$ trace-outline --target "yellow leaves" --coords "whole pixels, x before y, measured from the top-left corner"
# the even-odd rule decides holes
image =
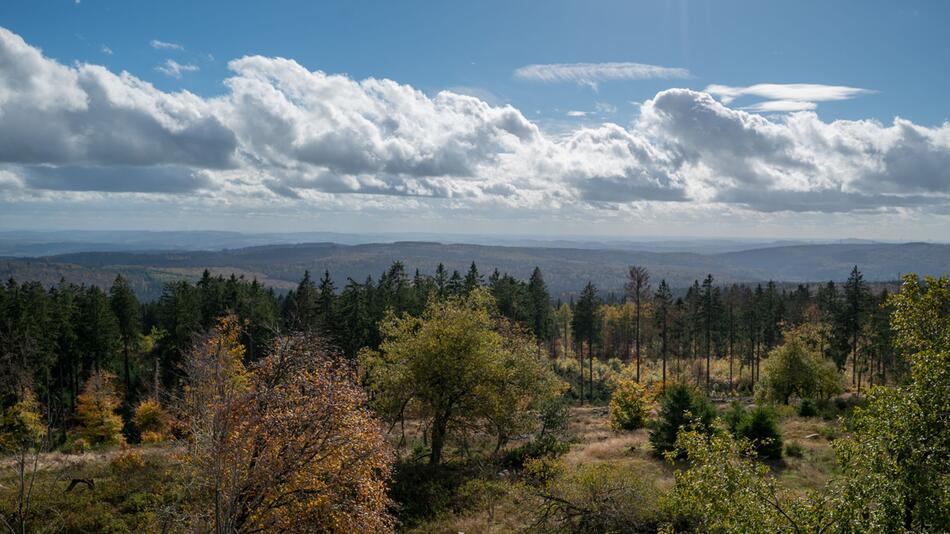
[[[123,424],[121,419],[114,411],[121,405],[115,386],[115,375],[102,371],[97,371],[90,376],[77,400],[77,414],[82,424],[78,431],[79,435],[92,445],[113,445],[125,443],[121,432]]]
[[[31,392],[28,391],[21,400],[8,408],[0,418],[0,451],[11,451],[26,447],[35,447],[42,439],[46,432],[46,428],[39,412],[39,406]]]
[[[610,423],[611,427],[616,430],[633,430],[643,427],[646,421],[649,409],[648,395],[645,388],[628,376],[620,380],[611,397],[609,405]]]
[[[133,422],[135,426],[139,431],[143,442],[153,443],[163,441],[167,439],[171,424],[171,417],[161,406],[155,399],[145,399],[138,406],[135,411],[133,418]]]

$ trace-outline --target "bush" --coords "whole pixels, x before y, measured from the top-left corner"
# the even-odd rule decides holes
[[[403,527],[411,527],[419,522],[448,512],[460,506],[459,492],[462,486],[477,475],[476,470],[467,465],[448,463],[436,465],[403,461],[395,465],[389,487],[389,495],[396,505],[395,514]]]
[[[648,406],[645,389],[633,379],[625,378],[619,382],[611,397],[609,405],[610,425],[614,430],[635,430],[643,427],[646,421],[648,413]]]
[[[550,435],[546,435],[535,439],[524,444],[507,452],[501,461],[502,468],[511,469],[522,469],[526,463],[532,460],[544,458],[556,458],[566,453],[570,448],[568,444]]]
[[[142,432],[140,436],[140,442],[143,444],[152,444],[161,443],[167,440],[167,435],[155,432]]]
[[[564,474],[565,467],[562,461],[555,458],[544,457],[525,461],[521,475],[521,479],[529,485],[539,487],[544,487]]]
[[[558,398],[550,399],[542,404],[540,411],[540,417],[541,427],[539,433],[541,437],[549,434],[558,435],[562,433],[567,427],[570,416],[569,403],[562,397]]]
[[[538,495],[542,501],[536,512],[535,526],[540,532],[587,533],[620,532],[657,532],[660,520],[660,495],[649,479],[644,478],[635,466],[597,463],[579,466],[550,484],[546,490]]]
[[[727,427],[732,434],[735,435],[738,427],[746,415],[746,411],[743,405],[738,401],[733,401],[726,410],[723,411],[722,417]]]
[[[803,399],[798,408],[798,415],[802,417],[816,417],[818,414],[818,408],[813,400],[809,398]]]
[[[146,399],[141,402],[136,409],[133,418],[133,422],[136,428],[141,434],[141,438],[143,442],[157,442],[162,441],[167,438],[170,426],[170,417],[157,401],[153,399]]]
[[[809,326],[803,326],[787,333],[785,343],[771,351],[768,358],[763,362],[763,378],[755,390],[760,400],[788,404],[792,397],[804,398],[811,397],[826,398],[843,391],[843,380],[834,363],[824,358],[816,340],[818,334]]]
[[[659,412],[650,432],[650,441],[656,454],[662,454],[675,450],[677,435],[680,429],[693,423],[698,423],[698,428],[707,433],[712,432],[712,423],[715,418],[716,413],[714,408],[702,393],[684,384],[676,384],[668,387],[659,398],[660,407]]]
[[[143,455],[140,452],[133,449],[127,449],[122,451],[112,460],[111,465],[112,468],[118,471],[123,471],[138,470],[145,467],[145,463]]]
[[[749,411],[736,428],[736,435],[749,441],[753,449],[759,457],[770,459],[778,459],[782,457],[783,444],[781,435],[779,431],[774,411],[765,407],[757,407]]]
[[[795,442],[788,442],[785,447],[785,454],[790,457],[798,458],[802,458],[804,455],[804,448],[799,443]]]

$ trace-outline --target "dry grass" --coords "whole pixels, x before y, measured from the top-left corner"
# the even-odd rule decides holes
[[[59,471],[66,472],[83,468],[87,466],[111,462],[126,449],[118,447],[96,450],[79,453],[66,453],[59,451],[40,454],[37,464],[37,471]],[[166,457],[183,452],[183,447],[165,444],[156,446],[130,446],[145,457]],[[15,459],[13,456],[0,458],[0,471],[14,468]]]

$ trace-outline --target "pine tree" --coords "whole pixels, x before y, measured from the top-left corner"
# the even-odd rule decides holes
[[[713,289],[713,277],[709,273],[704,280],[702,286],[700,305],[700,312],[706,364],[705,389],[707,397],[710,393],[711,389],[711,350],[712,334],[716,311],[714,306]]]
[[[669,287],[664,278],[661,282],[653,298],[654,311],[653,312],[655,325],[660,336],[661,347],[660,349],[662,364],[662,383],[664,389],[666,385],[667,371],[667,362],[669,350],[669,337],[671,324],[672,304],[671,299],[672,299]]]
[[[315,301],[316,314],[321,334],[331,340],[335,340],[337,332],[336,324],[337,310],[337,300],[336,289],[327,269],[324,274],[319,283],[317,295]]]
[[[640,383],[641,355],[641,311],[642,301],[648,298],[651,289],[650,284],[650,275],[646,268],[639,266],[630,266],[628,272],[628,280],[626,284],[626,288],[627,298],[634,302],[636,315],[634,340],[635,344],[636,368],[636,380]],[[629,358],[629,353],[624,355]]]
[[[536,337],[540,340],[546,341],[551,338],[552,322],[552,310],[550,302],[550,297],[540,269],[536,266],[530,278],[527,288],[528,298],[530,302],[531,323],[530,326]]]
[[[118,322],[110,304],[108,295],[96,286],[90,286],[81,296],[79,304],[79,335],[83,349],[89,360],[88,367],[96,371],[111,368],[120,340],[120,335]]]
[[[292,305],[291,324],[293,329],[303,331],[310,331],[318,327],[317,295],[317,289],[310,275],[309,271],[305,271],[304,275],[295,292]]]
[[[473,261],[464,279],[464,291],[466,294],[483,285],[483,280],[474,261]]]
[[[463,294],[465,287],[460,274],[457,270],[454,270],[446,285],[446,294],[449,296],[459,296]]]
[[[113,312],[116,316],[123,357],[123,377],[125,386],[126,400],[130,399],[133,394],[130,365],[130,355],[133,349],[138,343],[141,333],[141,315],[140,304],[126,279],[118,274],[110,290],[110,304]]]
[[[596,286],[592,283],[588,282],[576,304],[574,311],[572,329],[581,347],[579,354],[581,358],[581,375],[583,379],[583,351],[582,340],[587,340],[590,386],[590,400],[593,401],[593,379],[592,374],[594,341],[598,337],[601,324],[599,318],[600,299],[598,298]],[[581,395],[583,399],[583,381],[582,379]]]
[[[844,287],[843,327],[849,339],[852,367],[852,384],[857,386],[857,394],[860,394],[861,386],[861,375],[858,362],[858,351],[860,338],[867,313],[869,292],[858,267],[855,265]]]
[[[446,270],[442,262],[437,265],[434,281],[438,296],[441,299],[445,298],[447,290],[448,279]]]

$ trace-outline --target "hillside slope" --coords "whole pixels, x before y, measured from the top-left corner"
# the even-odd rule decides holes
[[[416,270],[431,274],[440,262],[450,271],[465,272],[474,260],[485,277],[495,269],[526,279],[536,265],[542,269],[552,294],[563,295],[576,291],[589,280],[606,292],[622,291],[627,265],[638,264],[648,267],[654,280],[667,279],[674,288],[682,288],[710,273],[721,283],[767,281],[801,282],[845,279],[854,265],[858,265],[868,281],[890,281],[907,272],[938,275],[950,271],[950,245],[919,243],[895,244],[831,244],[786,246],[716,254],[595,249],[492,246],[419,242],[400,242],[388,244],[345,245],[330,243],[260,246],[218,251],[144,252],[85,252],[37,258],[10,258],[0,262],[0,276],[54,283],[62,276],[68,281],[102,284],[120,273],[130,278],[141,297],[154,298],[163,283],[171,279],[196,279],[206,267],[215,273],[244,275],[280,289],[292,287],[307,269],[315,274],[328,270],[339,288],[350,278],[361,281],[369,276],[378,277],[394,260],[402,261],[410,274]]]

